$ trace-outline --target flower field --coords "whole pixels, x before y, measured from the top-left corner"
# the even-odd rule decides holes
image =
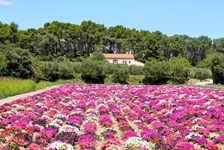
[[[71,150],[75,149],[88,150],[155,150],[192,150],[201,149],[220,150],[224,149],[224,91],[199,88],[182,86],[123,86],[95,85],[65,85],[39,94],[14,101],[0,106],[0,150]]]

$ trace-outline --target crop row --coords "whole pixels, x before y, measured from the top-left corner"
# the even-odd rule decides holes
[[[142,150],[161,149],[166,150],[177,149],[175,150],[187,149],[191,150],[198,149],[220,149],[224,148],[224,91],[182,86],[124,86],[90,85],[65,85],[36,95],[16,100],[12,102],[0,106],[0,149],[5,150],[15,150],[19,149],[34,150],[43,150],[47,149],[52,150],[71,150],[75,149],[92,150],[98,149],[107,150],[120,150],[118,149]]]

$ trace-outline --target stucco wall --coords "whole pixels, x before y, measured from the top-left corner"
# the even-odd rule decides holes
[[[134,65],[134,59],[116,59],[116,63],[116,64],[125,64],[124,62],[126,61],[127,66],[128,65]],[[115,59],[106,59],[106,61],[110,63],[114,63],[114,61]]]

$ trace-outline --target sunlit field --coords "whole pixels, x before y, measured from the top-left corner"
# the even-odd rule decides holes
[[[88,150],[159,150],[181,150],[208,149],[213,150],[224,149],[224,91],[182,86],[131,86],[91,85],[65,85],[57,88],[49,90],[43,93],[17,100],[0,106],[0,150],[15,150],[19,149],[32,150],[71,150],[75,149]]]

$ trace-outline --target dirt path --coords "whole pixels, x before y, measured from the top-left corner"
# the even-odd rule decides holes
[[[17,95],[3,99],[0,99],[0,105],[4,105],[3,104],[11,102],[17,99],[23,98],[37,94],[41,93],[54,88],[60,87],[62,85],[57,85],[49,87],[48,87],[44,89],[39,90],[31,92],[18,95]]]
[[[209,81],[197,82],[193,84],[196,85],[201,85],[202,86],[209,85],[213,84],[213,80],[211,79],[207,80]]]

